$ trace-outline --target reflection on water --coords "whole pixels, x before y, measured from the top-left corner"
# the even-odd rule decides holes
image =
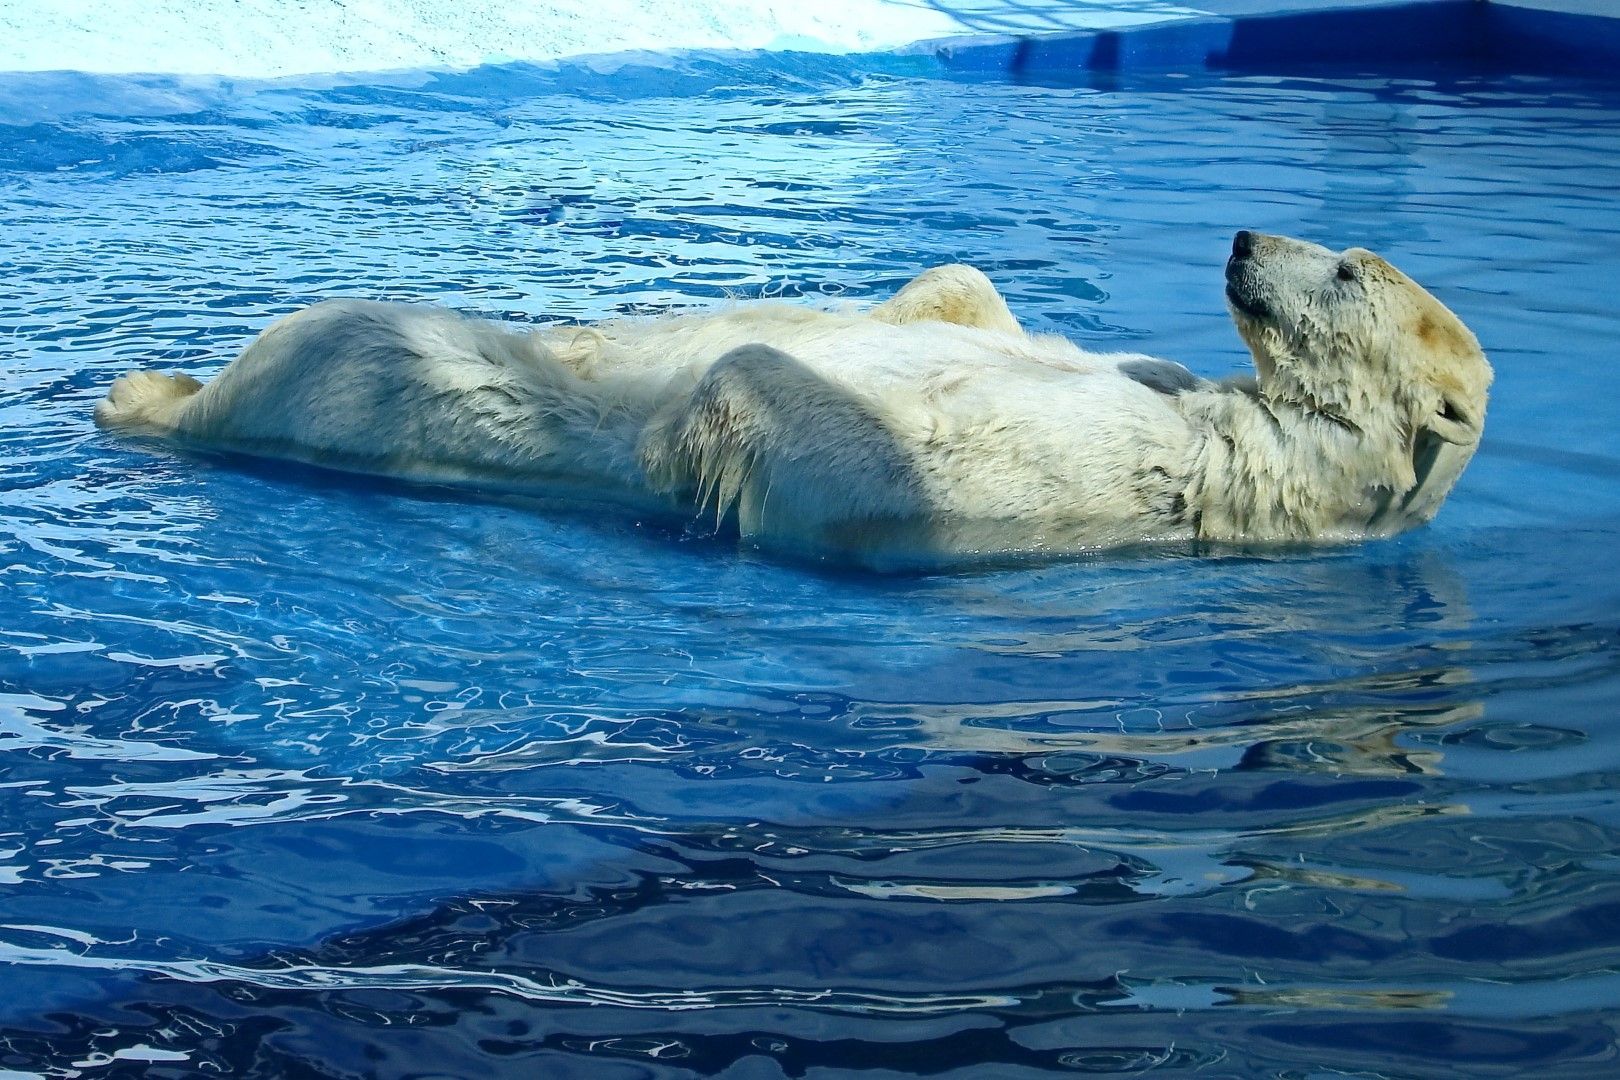
[[[472,1076],[1219,1075],[1602,1075],[1613,1070],[1620,999],[1620,738],[1606,727],[1620,682],[1613,555],[1620,532],[1620,376],[1613,364],[1620,90],[1607,83],[1418,71],[1390,80],[1331,74],[1013,86],[897,78],[923,62],[780,57],[749,67],[698,64],[655,73],[501,70],[321,90],[11,76],[0,130],[0,885],[0,1069],[54,1075]],[[271,316],[328,295],[442,300],[514,321],[591,317],[745,294],[875,299],[930,261],[981,264],[1035,324],[1101,348],[1149,348],[1214,375],[1244,361],[1220,305],[1220,257],[1239,225],[1380,247],[1465,315],[1500,371],[1486,445],[1434,527],[1386,543],[1312,551],[1136,552],[928,577],[870,577],[778,563],[655,523],[140,447],[95,434],[88,412],[116,372],[153,362],[207,376]]]

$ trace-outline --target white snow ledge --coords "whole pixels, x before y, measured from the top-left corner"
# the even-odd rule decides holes
[[[232,76],[250,78],[428,69],[466,69],[488,63],[549,61],[574,56],[697,49],[791,50],[841,53],[890,49],[928,39],[968,34],[1049,32],[1134,25],[1196,14],[1198,10],[1161,0],[0,0],[0,71],[63,71]]]

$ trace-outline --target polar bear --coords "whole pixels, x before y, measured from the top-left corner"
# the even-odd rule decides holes
[[[871,311],[823,310],[760,302],[710,313],[522,330],[434,308],[338,299],[277,320],[211,382],[141,370],[118,378],[94,414],[102,427],[161,435],[190,444],[428,481],[559,492],[732,522],[743,538],[769,548],[879,566],[984,555],[1070,553],[1144,541],[1333,541],[1393,533],[1431,518],[1476,450],[1493,373],[1473,334],[1439,302],[1377,254],[1240,231],[1226,266],[1226,301],[1256,367],[1252,375],[1213,383],[1175,363],[1137,354],[1086,352],[1061,337],[1026,332],[983,273],[961,264],[931,268]]]

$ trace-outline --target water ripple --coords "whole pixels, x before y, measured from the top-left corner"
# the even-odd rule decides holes
[[[1610,1075],[1620,1040],[1620,738],[1608,722],[1620,683],[1620,591],[1609,569],[1620,533],[1620,369],[1613,364],[1620,94],[1614,81],[1453,70],[946,82],[922,61],[778,56],[595,70],[512,67],[338,87],[5,75],[0,83],[0,564],[0,1068],[51,1076],[262,1076],[1168,1075],[1434,1077]],[[1135,552],[908,579],[777,564],[718,539],[592,509],[369,480],[104,438],[88,416],[114,375],[140,364],[210,376],[273,316],[333,295],[436,301],[528,325],[763,295],[837,304],[886,296],[925,264],[964,259],[986,268],[1031,325],[1100,349],[1151,349],[1214,376],[1246,361],[1220,299],[1220,256],[1241,225],[1384,250],[1467,318],[1499,370],[1486,444],[1434,526],[1387,543],[1311,551]]]

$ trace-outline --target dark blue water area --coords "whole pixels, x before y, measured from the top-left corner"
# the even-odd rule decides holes
[[[320,86],[45,76],[0,77],[0,1076],[687,1078],[1111,1075],[1318,1077],[1608,1076],[1620,1068],[1620,304],[1620,82],[1430,68],[1006,83],[939,80],[922,62],[776,58],[613,73],[512,68]],[[1119,552],[1055,563],[882,577],[767,559],[728,540],[591,507],[537,505],[183,452],[99,435],[89,413],[115,375],[139,365],[211,375],[274,316],[331,295],[436,301],[518,323],[596,317],[766,296],[875,301],[927,264],[962,259],[984,267],[1030,324],[1099,349],[1150,350],[1215,376],[1248,362],[1222,308],[1221,262],[1239,226],[1377,249],[1425,283],[1477,330],[1499,372],[1483,449],[1433,526],[1390,541],[1316,550]]]

